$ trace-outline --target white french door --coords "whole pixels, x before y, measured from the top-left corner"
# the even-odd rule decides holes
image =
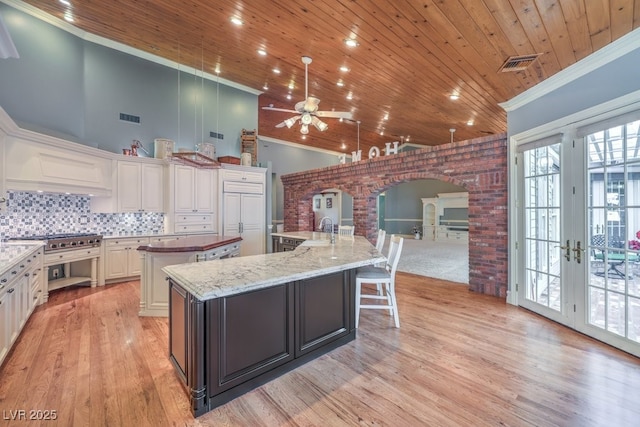
[[[583,277],[580,267],[583,265],[583,252],[577,246],[584,247],[580,235],[580,223],[573,183],[577,163],[571,160],[574,149],[573,144],[562,140],[562,135],[557,135],[520,150],[518,157],[518,167],[520,175],[518,198],[521,209],[518,216],[520,236],[518,247],[519,263],[518,292],[518,304],[561,323],[573,327],[575,316],[574,306],[575,294],[574,283]]]
[[[640,120],[614,124],[610,121],[578,129],[570,138],[561,134],[520,146],[517,155],[518,184],[517,193],[517,304],[633,354],[640,355]]]

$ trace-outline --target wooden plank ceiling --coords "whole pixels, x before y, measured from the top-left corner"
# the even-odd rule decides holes
[[[222,78],[262,91],[259,105],[290,109],[305,96],[303,55],[314,59],[309,66],[309,94],[321,99],[320,110],[352,111],[354,121],[360,121],[360,147],[366,152],[371,144],[380,147],[388,141],[408,141],[415,144],[434,145],[450,142],[450,128],[455,128],[454,140],[463,140],[506,131],[506,114],[497,104],[510,99],[638,27],[640,20],[640,0],[278,0],[245,2],[228,0],[150,0],[122,1],[69,0],[70,7],[59,1],[25,0],[29,4],[63,20],[66,12],[73,15],[73,25],[83,30],[212,74],[218,68]],[[325,119],[330,128],[323,133],[312,127],[304,141],[296,123],[291,129],[274,127],[292,114],[260,109],[258,134],[348,154],[357,147],[358,138],[356,122],[340,122],[336,119]],[[509,56],[541,54],[527,69],[514,72],[499,72],[500,68]],[[343,41],[353,37],[359,46],[349,48]],[[244,24],[236,27],[230,19],[238,16]],[[262,48],[268,53],[263,57],[256,52]],[[456,101],[449,99],[452,94],[460,95]],[[341,66],[349,67],[349,72],[339,71]]]

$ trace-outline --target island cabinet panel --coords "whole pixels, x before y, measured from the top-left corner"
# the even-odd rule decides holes
[[[187,327],[188,323],[187,318],[187,314],[189,310],[188,299],[188,295],[186,291],[173,283],[170,290],[171,311],[170,316],[170,358],[184,382],[186,382],[187,364],[187,340],[188,334]]]
[[[342,337],[347,335],[354,327],[351,323],[353,316],[350,312],[351,300],[350,288],[352,288],[350,270],[304,280],[296,283],[296,300],[297,304],[296,317],[297,332],[296,341],[296,357],[306,354]]]
[[[294,359],[294,289],[292,284],[284,284],[264,289],[209,301],[207,303],[207,328],[211,333],[208,345],[210,354],[209,385],[209,393],[211,397],[248,381],[289,361]]]
[[[194,416],[198,416],[239,396],[329,351],[355,339],[354,303],[355,291],[354,270],[352,269],[235,294],[201,301],[170,277],[169,342],[170,358],[179,376],[186,384]]]

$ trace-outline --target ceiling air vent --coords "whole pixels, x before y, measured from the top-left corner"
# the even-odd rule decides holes
[[[507,59],[500,68],[498,72],[511,72],[520,71],[524,70],[530,66],[541,54],[532,54],[530,55],[516,56],[512,56]]]

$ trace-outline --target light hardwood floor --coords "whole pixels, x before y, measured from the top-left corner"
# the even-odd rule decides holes
[[[14,349],[0,369],[0,425],[92,426],[341,426],[345,425],[436,426],[631,426],[640,423],[640,359],[614,349],[522,309],[508,305],[493,297],[471,293],[466,286],[399,272],[397,284],[401,329],[392,328],[392,320],[384,311],[363,311],[357,339],[194,420],[190,414],[187,398],[167,358],[167,319],[138,317],[139,283],[130,282],[99,288],[76,288],[53,293],[49,302],[36,310]],[[49,422],[10,421],[12,412],[20,410],[56,410],[58,420]]]

